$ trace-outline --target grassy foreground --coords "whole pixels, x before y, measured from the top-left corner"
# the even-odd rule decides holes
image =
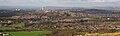
[[[120,32],[115,32],[113,33],[87,33],[83,35],[78,34],[78,35],[75,36],[120,36]]]
[[[48,34],[52,31],[33,31],[31,32],[23,31],[21,32],[6,32],[11,35],[9,36],[46,36],[46,34]]]

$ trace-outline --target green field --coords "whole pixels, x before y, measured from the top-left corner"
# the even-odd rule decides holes
[[[52,31],[33,31],[31,32],[24,31],[20,32],[6,32],[11,35],[8,36],[46,36],[46,34],[48,34]]]
[[[15,28],[0,28],[0,30],[10,30]]]

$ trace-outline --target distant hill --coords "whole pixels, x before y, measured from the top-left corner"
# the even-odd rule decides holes
[[[38,7],[28,6],[0,6],[0,9],[10,9],[8,10],[12,9],[10,10],[14,9],[18,9],[16,8],[23,9],[38,9],[42,7]]]
[[[96,9],[100,9],[111,10],[120,10],[120,6],[113,6],[109,7],[105,6],[106,7],[95,7]]]
[[[27,10],[28,11],[33,11],[36,9],[46,8],[47,9],[54,9],[52,10],[57,9],[67,9],[73,12],[80,12],[80,11],[76,11],[77,10],[83,10],[81,11],[85,12],[87,11],[88,13],[95,14],[111,14],[115,13],[116,14],[120,14],[120,9],[116,7],[117,8],[112,9],[114,8],[101,7],[91,8],[87,8],[81,7],[83,8],[79,7],[56,7],[52,6],[42,7],[38,7],[40,8],[36,7],[28,6],[29,7],[17,6],[0,6],[0,14],[1,16],[5,15],[3,16],[7,16],[10,15],[8,16],[19,15],[21,13],[25,13],[26,12],[26,8],[27,9],[35,9],[33,10]],[[19,12],[17,11],[11,11],[14,10],[17,8],[23,9],[23,10]],[[116,10],[117,9],[119,10]],[[7,14],[8,15],[6,15],[6,14]],[[75,10],[75,11],[74,11],[74,10]]]

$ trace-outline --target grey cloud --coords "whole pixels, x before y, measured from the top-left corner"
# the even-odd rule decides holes
[[[117,6],[115,5],[120,5],[120,0],[0,0],[0,7],[1,5],[5,5],[18,6],[74,6],[72,5],[77,6],[103,6],[103,5],[107,6],[112,5]],[[105,5],[106,4],[108,5]]]

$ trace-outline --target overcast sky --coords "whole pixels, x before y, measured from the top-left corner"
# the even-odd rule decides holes
[[[86,7],[97,6],[120,6],[120,0],[0,0],[0,6],[36,6],[40,7],[45,6],[59,6],[72,7],[84,7],[82,6]]]

